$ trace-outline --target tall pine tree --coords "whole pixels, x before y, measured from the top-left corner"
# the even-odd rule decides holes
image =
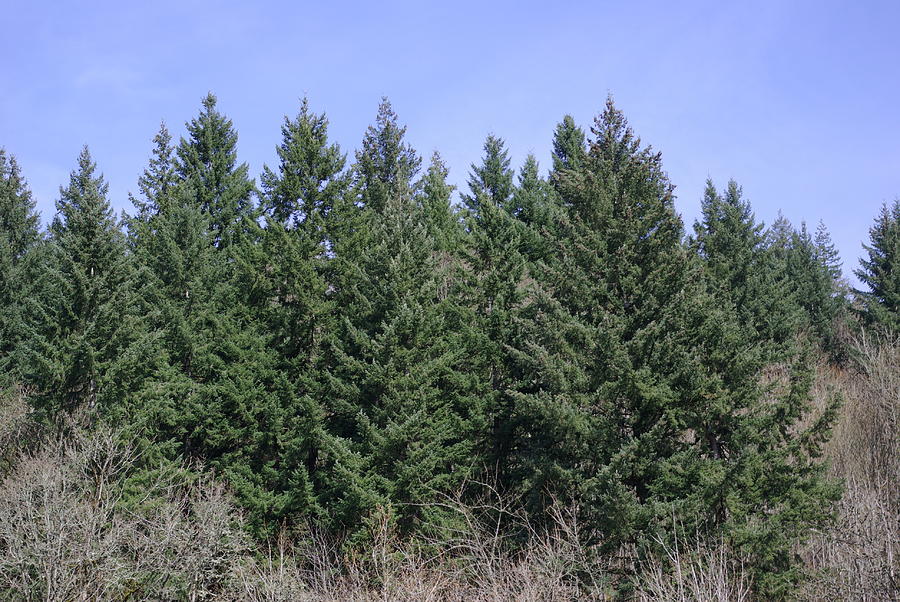
[[[334,295],[341,321],[331,342],[327,366],[326,422],[331,438],[321,460],[335,478],[321,498],[337,525],[356,530],[381,509],[394,507],[404,530],[414,529],[417,519],[432,520],[437,509],[422,506],[438,492],[448,493],[470,474],[472,433],[478,413],[470,394],[472,377],[463,369],[467,358],[458,335],[465,321],[447,290],[449,274],[435,241],[430,236],[425,205],[417,200],[417,185],[412,178],[419,165],[414,152],[402,139],[403,132],[388,104],[382,104],[376,126],[367,132],[362,151],[357,155],[355,196],[360,200],[355,226],[335,242]]]
[[[435,151],[432,156],[428,167],[420,182],[419,189],[419,199],[426,222],[429,235],[441,252],[453,252],[458,249],[462,232],[460,223],[453,210],[451,198],[455,187],[447,182],[449,172],[440,155]]]
[[[749,202],[744,198],[742,188],[731,179],[722,195],[717,191],[712,181],[708,179],[701,207],[702,219],[695,222],[691,244],[701,258],[707,276],[723,301],[734,305],[740,322],[755,333],[755,340],[768,346],[772,341],[783,347],[799,327],[795,288],[797,283],[791,281],[786,256],[779,260],[780,256],[767,250],[762,224],[756,221]],[[787,238],[785,244],[791,245]]]
[[[870,242],[863,245],[867,255],[860,259],[860,267],[854,272],[859,279],[869,290],[855,290],[863,305],[863,315],[868,324],[877,324],[896,331],[900,329],[900,200],[896,200],[892,203],[884,205],[869,232]]]
[[[585,166],[560,178],[560,195],[569,212],[563,221],[557,261],[541,276],[572,318],[572,346],[580,350],[570,363],[581,367],[558,392],[548,391],[547,421],[530,439],[545,442],[532,453],[542,454],[547,478],[543,484],[566,496],[575,493],[587,519],[609,550],[626,544],[653,545],[653,534],[672,533],[673,521],[691,532],[723,533],[750,555],[763,595],[781,595],[797,575],[789,550],[810,527],[825,519],[834,490],[822,480],[822,467],[812,459],[820,450],[831,413],[800,434],[793,432],[808,406],[809,381],[802,362],[783,394],[767,400],[757,382],[762,365],[760,351],[726,304],[721,304],[706,290],[699,265],[681,243],[683,227],[674,207],[673,189],[662,168],[660,155],[641,144],[611,100],[596,122]]]
[[[129,194],[129,198],[136,210],[136,214],[126,220],[132,245],[140,244],[142,239],[150,235],[150,223],[155,216],[171,209],[177,194],[176,187],[178,180],[175,173],[174,158],[174,149],[171,143],[171,137],[165,123],[161,123],[159,131],[153,138],[154,146],[149,164],[138,180],[139,197]]]
[[[23,262],[26,254],[40,242],[39,217],[35,210],[35,202],[14,156],[8,155],[5,149],[0,148],[0,371],[6,365],[8,356],[15,346],[13,323],[16,319],[23,299],[22,295],[29,277]]]
[[[47,414],[98,404],[105,409],[117,403],[139,384],[146,370],[145,346],[152,344],[143,325],[144,309],[136,292],[135,270],[126,252],[125,240],[107,199],[107,185],[102,176],[95,174],[96,167],[86,146],[79,156],[77,169],[71,173],[69,185],[61,189],[56,215],[51,226],[49,243],[42,251],[43,270],[28,289],[28,301],[23,310],[22,343],[17,350],[18,364],[24,382],[34,387],[36,405]]]
[[[232,122],[218,111],[216,97],[210,92],[203,100],[200,115],[186,124],[188,138],[182,138],[176,150],[175,172],[185,193],[190,195],[193,204],[209,215],[210,226],[215,234],[214,241],[217,247],[224,248],[239,240],[244,234],[254,214],[252,201],[255,185],[249,177],[249,166],[245,163],[238,164],[236,151],[237,137]]]

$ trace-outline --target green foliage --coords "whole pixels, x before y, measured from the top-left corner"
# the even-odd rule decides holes
[[[358,243],[361,255],[347,256],[338,251],[340,287],[337,293],[342,316],[329,363],[326,397],[331,405],[330,430],[347,449],[342,455],[331,454],[337,478],[328,494],[341,524],[352,526],[380,506],[395,504],[403,519],[419,517],[428,510],[418,505],[433,500],[437,492],[449,493],[467,477],[471,462],[473,420],[478,414],[469,395],[472,377],[464,372],[465,352],[459,341],[460,318],[452,300],[444,294],[447,276],[439,265],[436,246],[428,236],[424,216],[408,194],[391,198],[382,213],[370,215],[366,241]]]
[[[570,115],[566,115],[563,121],[558,124],[554,133],[553,144],[553,170],[555,175],[560,176],[567,170],[577,171],[583,168],[587,158],[586,139],[584,131],[575,124],[574,120]]]
[[[519,173],[517,185],[513,195],[512,213],[522,224],[523,252],[531,262],[546,260],[551,250],[549,242],[557,233],[557,226],[561,211],[555,191],[549,183],[540,176],[538,163],[533,154],[529,153]]]
[[[793,233],[790,275],[796,291],[796,297],[804,313],[808,326],[821,342],[824,349],[837,358],[841,352],[836,330],[837,322],[845,315],[846,303],[840,282],[840,260],[826,227],[820,222],[814,236],[809,233],[805,223],[801,223],[801,228]]]
[[[462,230],[460,223],[453,211],[451,197],[456,187],[447,183],[448,170],[438,152],[434,151],[429,166],[422,178],[419,187],[419,199],[426,223],[429,237],[433,240],[438,250],[451,253],[459,247]]]
[[[694,224],[695,235],[690,243],[703,261],[706,275],[722,300],[734,305],[739,320],[754,333],[753,340],[764,345],[774,344],[773,352],[782,353],[800,326],[801,316],[795,283],[792,279],[793,233],[787,220],[780,219],[769,233],[769,241],[763,234],[763,225],[756,222],[749,201],[743,198],[742,188],[732,179],[722,195],[717,192],[712,181],[708,180],[702,203],[702,220]]]
[[[351,236],[337,240],[334,274],[334,296],[341,320],[331,341],[323,399],[328,403],[327,429],[333,438],[323,458],[333,479],[323,494],[323,504],[330,506],[335,524],[355,530],[376,517],[378,507],[395,506],[407,532],[415,526],[415,520],[441,512],[422,506],[440,492],[448,493],[465,479],[470,470],[473,422],[478,414],[470,395],[472,377],[464,372],[466,356],[458,334],[463,324],[454,300],[447,295],[448,274],[437,245],[427,232],[434,226],[424,204],[417,201],[411,175],[413,151],[398,138],[390,146],[407,150],[395,155],[358,156],[357,193],[364,201]],[[384,131],[399,133],[394,114],[385,122],[385,104],[379,114],[379,129],[368,131],[366,142],[385,139]],[[383,179],[364,176],[372,164],[379,164],[382,174],[393,174],[389,187]]]
[[[33,262],[41,267],[28,287],[22,312],[20,344],[16,351],[16,362],[21,378],[35,388],[34,401],[38,408],[51,415],[62,409],[72,410],[86,404],[106,406],[112,403],[140,377],[143,352],[151,337],[144,329],[135,269],[125,251],[125,240],[106,199],[107,186],[102,177],[94,175],[96,167],[86,146],[79,155],[79,168],[72,172],[69,185],[60,190],[56,216],[51,226],[49,242],[34,252]]]
[[[138,245],[144,237],[149,235],[148,230],[154,216],[169,210],[175,201],[177,178],[173,159],[174,149],[171,145],[171,137],[164,123],[161,123],[159,131],[153,139],[154,145],[149,165],[138,179],[138,187],[141,194],[140,198],[129,194],[129,199],[137,210],[136,216],[126,219],[132,245]]]
[[[361,148],[356,154],[356,163],[354,167],[354,182],[358,195],[358,203],[377,212],[382,211],[390,198],[404,194],[416,175],[421,165],[421,160],[413,149],[403,139],[407,128],[398,124],[397,116],[387,98],[383,98],[379,106],[375,124],[367,129]]]
[[[479,395],[488,427],[478,441],[482,465],[489,469],[501,490],[509,485],[509,473],[515,464],[515,390],[522,375],[516,349],[521,348],[522,327],[518,320],[527,292],[524,282],[527,274],[526,259],[522,252],[524,227],[513,215],[513,175],[502,140],[490,135],[484,145],[485,153],[481,165],[473,165],[469,180],[470,194],[463,197],[470,211],[467,217],[466,282],[463,297],[472,314],[473,323],[468,344],[479,384]]]
[[[238,241],[244,235],[248,220],[253,215],[252,196],[256,187],[249,177],[249,166],[245,163],[238,165],[236,151],[237,135],[231,122],[216,109],[217,99],[211,92],[202,100],[203,107],[198,117],[187,123],[188,139],[182,138],[176,150],[175,172],[181,183],[183,194],[188,194],[192,203],[210,216],[210,226],[215,234],[214,241],[218,248],[224,248]]]
[[[294,230],[303,229],[304,237],[312,244],[320,245],[323,240],[324,218],[334,207],[345,192],[346,180],[341,176],[346,159],[337,144],[328,144],[328,121],[324,114],[318,115],[310,111],[308,99],[304,98],[298,115],[292,120],[286,117],[282,126],[282,142],[276,149],[280,162],[278,173],[265,166],[261,177],[265,211],[286,228]]]
[[[27,253],[37,245],[41,238],[39,231],[39,217],[35,210],[35,203],[16,159],[0,147],[0,371],[7,363],[9,354],[16,348],[15,325],[21,304],[24,300],[22,294],[30,278],[23,261]]]
[[[511,549],[554,524],[547,510],[565,503],[577,509],[578,537],[606,552],[652,555],[687,534],[725,543],[747,557],[760,597],[783,598],[801,577],[791,550],[811,529],[827,521],[836,490],[817,460],[834,416],[835,400],[817,416],[810,416],[811,359],[807,341],[837,346],[836,326],[844,312],[839,259],[824,225],[813,235],[781,218],[766,231],[733,180],[721,192],[709,181],[693,237],[687,240],[660,154],[642,143],[610,99],[592,126],[590,140],[568,115],[555,129],[550,177],[542,177],[537,159],[529,154],[516,177],[503,139],[488,135],[457,212],[446,166],[436,152],[424,173],[389,102],[383,100],[352,165],[328,135],[328,120],[303,100],[297,115],[283,121],[276,166],[263,168],[259,208],[247,165],[237,163],[236,133],[210,93],[176,148],[163,124],[141,178],[126,239],[107,201],[107,187],[86,149],[61,196],[47,240],[40,234],[33,203],[15,161],[0,150],[0,363],[45,417],[90,407],[136,442],[140,461],[124,486],[123,505],[138,504],[140,488],[184,464],[214,470],[235,491],[252,533],[261,538],[308,521],[364,545],[385,521],[404,536],[431,535],[456,524],[447,495],[471,501],[475,482],[485,480],[524,505],[524,523],[483,507],[477,514],[495,519],[495,536]],[[896,326],[899,202],[881,212],[859,276],[871,291],[859,294],[868,320]]]
[[[481,165],[473,165],[468,182],[471,193],[463,196],[463,203],[478,220],[480,206],[483,202],[488,202],[497,207],[510,212],[514,211],[511,203],[514,187],[513,183],[514,173],[510,166],[510,160],[503,140],[490,134],[484,144],[484,158]]]
[[[877,324],[896,331],[900,330],[900,269],[898,265],[900,261],[900,200],[896,200],[891,204],[885,204],[869,231],[870,243],[862,245],[868,255],[860,260],[860,267],[853,272],[868,289],[865,291],[855,290],[863,305],[863,315],[868,324]]]
[[[827,429],[828,419],[801,433],[793,432],[803,415],[810,382],[795,376],[796,387],[775,403],[762,394],[759,379],[764,350],[753,343],[758,333],[746,330],[730,304],[722,304],[707,289],[696,262],[681,244],[682,224],[674,210],[672,188],[663,171],[659,154],[641,145],[611,100],[591,131],[594,135],[585,167],[560,179],[560,195],[570,214],[563,220],[558,259],[543,277],[579,328],[570,327],[580,355],[570,362],[582,368],[575,388],[559,390],[557,422],[530,437],[547,440],[548,457],[540,463],[557,466],[554,486],[561,496],[575,494],[606,547],[617,550],[624,543],[653,546],[676,522],[690,532],[727,533],[743,549],[752,550],[763,591],[780,596],[780,580],[790,580],[789,546],[807,530],[827,518],[827,503],[833,496],[813,458]],[[706,249],[740,243],[749,257],[758,243],[759,229],[747,219],[746,210],[735,199],[728,208],[744,226],[743,237],[705,237]],[[740,269],[727,265],[716,267],[741,282]],[[782,499],[810,499],[804,506],[780,503]],[[748,535],[734,524],[757,524]],[[778,478],[767,479],[756,467],[764,467]],[[710,193],[707,210],[718,200]],[[754,487],[766,488],[763,496]]]

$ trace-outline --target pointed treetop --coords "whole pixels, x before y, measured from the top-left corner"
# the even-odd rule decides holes
[[[379,105],[375,126],[369,126],[363,140],[362,147],[356,154],[357,185],[360,189],[362,204],[377,211],[383,210],[388,197],[395,194],[409,194],[412,190],[412,182],[420,167],[421,160],[409,144],[404,141],[406,127],[399,125],[397,116],[386,96]]]
[[[565,115],[562,122],[558,124],[554,133],[552,154],[553,160],[553,170],[555,174],[571,169],[576,170],[582,168],[586,154],[586,140],[584,131],[576,125],[571,115]]]
[[[871,323],[877,323],[900,332],[900,200],[895,200],[892,204],[883,206],[870,231],[870,242],[862,245],[867,254],[860,261],[860,267],[853,272],[868,289],[855,291],[864,302],[866,319]]]
[[[595,159],[609,164],[612,170],[616,172],[624,168],[630,159],[643,154],[648,158],[654,158],[651,147],[646,147],[642,152],[640,138],[635,135],[628,122],[623,112],[616,107],[611,95],[608,95],[603,113],[595,118],[594,124],[591,129],[594,139],[590,146],[590,155]]]
[[[343,193],[344,180],[341,176],[346,160],[338,144],[328,142],[328,120],[325,114],[316,114],[310,108],[308,98],[302,98],[300,110],[295,119],[285,118],[281,129],[283,141],[276,149],[280,162],[277,173],[265,165],[261,178],[264,208],[273,218],[285,225],[294,228],[304,225],[309,234],[314,235],[320,230],[321,222]]]
[[[60,197],[56,203],[57,213],[51,226],[51,235],[61,246],[74,262],[87,272],[108,269],[123,251],[124,239],[107,198],[108,186],[102,175],[95,175],[96,167],[86,144],[79,155],[78,168],[71,172],[69,186],[60,188]]]
[[[39,217],[35,210],[36,204],[14,156],[8,155],[5,149],[0,148],[0,240],[7,246],[11,258],[17,259],[39,239]]]
[[[153,216],[169,209],[173,189],[177,181],[175,173],[174,158],[174,148],[171,143],[172,138],[163,120],[153,140],[154,145],[149,164],[138,180],[138,188],[141,194],[141,198],[129,195],[132,203],[138,211],[138,218],[143,221],[147,221]]]
[[[840,279],[842,272],[841,268],[842,264],[839,253],[836,248],[831,237],[830,233],[822,220],[820,220],[817,226],[814,238],[815,250],[816,258],[823,269],[825,269],[833,281]]]
[[[176,152],[175,173],[184,185],[184,198],[209,215],[217,247],[222,248],[228,246],[243,234],[245,228],[243,220],[249,217],[253,211],[252,196],[256,188],[249,176],[249,166],[245,163],[238,164],[236,147],[238,137],[231,121],[216,109],[216,97],[210,92],[202,101],[203,107],[199,115],[186,124],[188,138],[182,138]]]
[[[550,210],[547,183],[540,176],[540,169],[539,164],[533,153],[528,153],[518,176],[518,184],[513,195],[512,213],[525,223],[537,226],[547,225]]]
[[[108,186],[102,174],[95,177],[96,164],[93,160],[88,146],[84,145],[78,157],[78,168],[70,173],[70,179],[68,187],[60,187],[60,198],[56,201],[57,215],[54,220],[52,229],[56,235],[79,226],[82,218],[92,219],[102,214],[107,215],[112,219],[112,211],[106,198],[108,191]]]
[[[487,202],[491,203],[494,207],[506,208],[512,196],[514,188],[513,181],[514,173],[510,166],[510,160],[503,139],[492,134],[487,136],[483,147],[484,154],[481,165],[472,164],[468,182],[471,193],[462,197],[466,205],[473,213],[478,213],[480,204]]]
[[[452,249],[458,241],[459,227],[452,210],[451,199],[455,186],[447,182],[449,171],[439,154],[436,150],[432,156],[427,170],[421,181],[421,202],[429,233],[439,250],[447,251]]]

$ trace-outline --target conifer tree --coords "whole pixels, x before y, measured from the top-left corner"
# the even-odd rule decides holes
[[[448,275],[439,262],[437,246],[428,235],[424,212],[408,193],[390,197],[379,213],[370,212],[369,228],[364,231],[365,240],[338,249],[340,306],[344,309],[329,363],[327,398],[332,405],[329,428],[339,446],[328,452],[332,470],[338,477],[324,497],[339,524],[356,528],[379,507],[396,506],[403,530],[415,526],[408,520],[439,511],[418,505],[433,498],[436,492],[448,493],[470,474],[473,433],[478,414],[470,394],[472,377],[463,368],[466,357],[458,335],[464,323],[452,299],[445,295]]]
[[[383,98],[378,109],[375,125],[369,126],[362,142],[362,148],[357,151],[354,172],[359,204],[378,212],[382,211],[389,198],[405,195],[421,165],[421,160],[409,144],[404,141],[406,127],[399,125],[397,116],[387,98]]]
[[[107,185],[101,175],[95,175],[96,166],[86,146],[79,155],[78,168],[71,173],[69,185],[60,189],[57,212],[50,229],[50,243],[43,251],[41,259],[44,268],[28,292],[28,301],[23,309],[22,342],[17,351],[19,369],[25,382],[36,389],[35,401],[39,408],[49,414],[61,410],[71,410],[83,405],[107,407],[118,402],[127,391],[138,385],[148,359],[142,356],[149,341],[143,328],[139,296],[135,295],[134,269],[126,253],[124,238],[107,199]]]
[[[265,227],[252,244],[244,244],[240,250],[242,265],[240,281],[253,318],[257,319],[270,349],[278,353],[270,361],[289,392],[279,410],[284,427],[278,461],[281,494],[292,501],[282,503],[281,516],[294,520],[319,511],[316,499],[329,476],[318,467],[321,450],[327,444],[327,435],[323,429],[320,388],[324,366],[323,352],[333,329],[334,305],[328,294],[329,255],[331,244],[326,231],[332,213],[346,194],[348,182],[344,170],[345,157],[336,144],[328,142],[328,118],[310,111],[308,101],[304,99],[297,117],[283,121],[281,144],[276,148],[280,161],[277,171],[265,167],[262,178]]]
[[[588,521],[611,550],[627,543],[653,545],[647,534],[670,532],[673,520],[692,532],[724,533],[751,555],[763,595],[779,595],[797,575],[789,553],[794,541],[827,516],[827,502],[836,493],[822,478],[822,468],[812,459],[819,453],[831,413],[799,435],[791,431],[806,411],[810,384],[801,361],[786,393],[775,402],[764,398],[757,381],[763,358],[730,309],[706,292],[698,264],[681,244],[683,227],[674,207],[673,189],[662,168],[660,155],[642,145],[611,100],[595,124],[586,167],[561,180],[560,193],[568,210],[559,242],[560,260],[542,276],[579,327],[571,326],[572,346],[581,349],[571,362],[580,368],[558,392],[549,392],[555,408],[546,410],[545,426],[532,433],[534,463],[545,466],[540,484],[561,492],[578,492]],[[788,509],[785,502],[803,498]]]
[[[332,310],[326,298],[326,257],[329,249],[326,228],[330,214],[346,194],[348,182],[344,174],[345,157],[337,144],[328,143],[328,118],[312,112],[304,98],[298,115],[292,120],[286,118],[282,127],[282,142],[276,150],[281,161],[277,172],[265,166],[261,180],[263,188],[263,207],[266,214],[266,226],[261,245],[256,245],[257,259],[250,288],[257,310],[267,314],[268,326],[276,345],[287,359],[300,358],[311,368],[315,363],[324,338],[325,322]]]
[[[249,168],[246,163],[237,164],[236,142],[238,134],[234,131],[232,122],[216,109],[217,98],[210,92],[202,102],[203,107],[198,117],[187,123],[188,139],[182,138],[176,150],[175,172],[184,190],[189,190],[194,204],[209,215],[210,226],[215,233],[214,242],[218,248],[224,248],[239,240],[248,226],[247,220],[253,216],[252,196],[256,187],[248,174]]]
[[[510,166],[510,160],[503,140],[490,134],[484,144],[484,157],[481,166],[473,165],[468,182],[470,193],[462,197],[465,205],[478,221],[480,213],[480,203],[484,201],[489,202],[494,206],[511,213],[515,210],[511,202],[514,189],[514,173]]]
[[[459,221],[454,214],[451,202],[451,198],[455,187],[447,182],[449,172],[439,153],[435,151],[432,156],[429,166],[422,178],[419,187],[419,201],[422,207],[428,230],[429,235],[439,250],[446,252],[454,252],[458,247],[462,232]]]
[[[381,508],[395,507],[404,530],[415,528],[413,520],[438,511],[420,506],[437,492],[448,492],[470,475],[473,423],[479,415],[470,394],[472,377],[463,369],[466,355],[459,340],[465,321],[453,298],[448,295],[450,270],[429,230],[441,221],[432,222],[413,176],[419,165],[415,153],[402,139],[403,131],[386,101],[380,108],[376,127],[369,129],[355,167],[355,189],[351,198],[360,199],[357,214],[338,213],[338,218],[354,220],[352,228],[336,223],[346,234],[335,240],[333,295],[341,317],[326,361],[326,427],[330,436],[320,461],[334,477],[320,496],[322,505],[329,509],[334,525],[357,530]],[[436,183],[425,176],[424,187]]]
[[[815,253],[818,263],[829,281],[836,284],[842,276],[842,272],[841,268],[842,264],[839,253],[834,244],[831,236],[824,222],[820,220],[814,236]]]
[[[513,195],[513,214],[523,225],[523,252],[529,261],[547,260],[549,251],[548,240],[553,236],[559,217],[559,209],[555,192],[539,174],[539,165],[533,154],[529,154],[519,173],[518,182]]]
[[[140,240],[149,235],[148,228],[153,217],[170,209],[174,202],[178,180],[175,173],[174,158],[174,149],[171,143],[171,137],[165,124],[161,122],[159,131],[153,138],[154,146],[149,164],[138,180],[139,198],[129,193],[129,199],[137,211],[135,216],[128,218],[127,223],[131,244],[140,244]]]
[[[554,133],[553,144],[553,171],[557,176],[566,170],[578,170],[584,167],[587,154],[585,132],[576,125],[572,116],[566,115],[563,120],[558,124]]]
[[[812,334],[818,337],[823,347],[836,358],[840,355],[836,338],[835,322],[842,309],[842,299],[839,289],[840,264],[838,256],[825,226],[821,222],[814,237],[809,232],[804,222],[799,229],[794,231],[792,235],[788,266],[789,276],[799,307],[803,311],[804,319]]]
[[[257,536],[269,535],[283,519],[303,516],[316,508],[304,461],[308,453],[306,445],[316,423],[313,410],[300,409],[308,401],[297,393],[289,375],[278,370],[284,363],[270,344],[260,319],[254,316],[232,258],[216,250],[209,214],[196,207],[191,191],[184,191],[170,208],[152,219],[153,236],[137,250],[149,274],[152,305],[158,310],[153,317],[164,349],[164,364],[125,409],[129,430],[145,440],[147,458],[153,462],[176,461],[182,457],[203,462],[225,477],[248,512],[248,525]]]
[[[723,300],[734,304],[740,322],[753,329],[756,340],[767,343],[774,342],[784,346],[798,327],[796,283],[790,279],[787,255],[780,256],[778,250],[767,251],[762,224],[756,222],[749,202],[744,198],[741,187],[732,179],[723,194],[719,194],[711,180],[707,180],[702,207],[702,220],[695,222],[695,233],[690,243],[701,257],[707,275]],[[782,242],[790,247],[790,237]]]
[[[36,205],[20,167],[14,156],[8,154],[5,149],[0,148],[0,242],[4,254],[3,261],[13,263],[19,261],[27,251],[39,241],[39,217],[35,210]]]
[[[868,244],[863,244],[866,254],[860,261],[860,267],[853,272],[869,290],[855,290],[863,305],[863,316],[868,324],[877,324],[896,331],[900,330],[900,200],[896,200],[892,203],[884,205],[869,231],[870,239]]]
[[[480,442],[483,462],[501,488],[506,488],[514,451],[514,392],[520,375],[520,365],[513,350],[521,346],[521,329],[517,316],[526,295],[526,259],[522,252],[524,225],[513,216],[513,172],[502,140],[490,134],[484,145],[484,156],[480,165],[473,164],[469,179],[470,193],[463,197],[469,211],[467,229],[469,234],[466,258],[469,278],[465,293],[466,302],[473,312],[474,323],[468,343],[471,356],[475,360],[480,383],[479,395],[489,425]]]
[[[5,365],[8,354],[15,348],[13,324],[22,301],[22,293],[28,278],[23,262],[26,254],[40,242],[39,217],[35,210],[35,202],[14,156],[8,155],[5,149],[0,148],[0,370]]]

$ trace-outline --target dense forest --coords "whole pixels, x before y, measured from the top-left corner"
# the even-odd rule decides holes
[[[210,93],[177,141],[162,124],[125,215],[114,214],[101,171],[85,146],[56,201],[56,213],[45,230],[12,148],[0,151],[0,599],[670,599],[897,598],[900,455],[900,200],[886,205],[874,219],[856,274],[861,290],[849,286],[825,224],[760,223],[738,182],[707,182],[700,219],[686,229],[659,152],[642,142],[610,98],[587,130],[566,115],[553,132],[552,158],[543,167],[533,155],[514,167],[502,138],[490,134],[458,197],[438,152],[425,160],[405,140],[405,128],[386,99],[351,157],[329,138],[327,117],[303,101],[296,116],[285,118],[273,160],[255,179],[239,158],[236,129]]]

